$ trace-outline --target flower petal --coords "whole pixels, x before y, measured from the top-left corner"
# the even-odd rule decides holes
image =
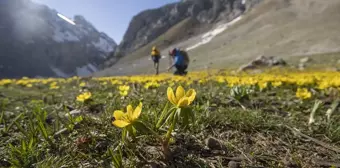
[[[117,110],[116,111],[115,110],[113,115],[115,119],[116,120],[120,120],[124,118],[125,113],[123,111]]]
[[[123,128],[129,125],[130,125],[130,123],[123,120],[116,120],[111,123],[117,127],[122,128]]]
[[[132,116],[132,121],[136,120],[140,115],[142,110],[142,103],[140,102],[139,104],[135,109]]]
[[[189,98],[185,97],[181,99],[180,99],[177,105],[177,107],[186,107],[186,106],[190,105]]]
[[[174,93],[173,89],[170,87],[168,87],[167,92],[168,99],[172,104],[177,105],[177,101],[175,96]]]
[[[133,107],[130,105],[128,105],[127,108],[127,115],[129,119],[132,119],[133,113]]]
[[[196,91],[194,89],[190,89],[186,94],[186,98],[187,96],[189,100],[189,102],[195,101],[194,100],[196,96]]]
[[[179,100],[183,97],[185,96],[185,91],[183,87],[182,86],[178,86],[176,90],[176,99]]]

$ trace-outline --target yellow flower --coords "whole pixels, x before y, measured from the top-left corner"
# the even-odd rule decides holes
[[[51,90],[55,89],[59,89],[61,87],[57,86],[57,82],[54,82],[50,84],[50,88]]]
[[[118,87],[120,95],[124,97],[128,95],[128,92],[130,88],[130,86],[126,85],[122,85]]]
[[[218,76],[216,79],[218,83],[224,83],[225,81],[223,77],[222,76]]]
[[[59,89],[60,87],[56,85],[51,85],[50,88],[51,90],[55,89]]]
[[[187,81],[186,84],[188,86],[189,86],[194,82],[192,81]]]
[[[262,90],[266,88],[267,88],[268,85],[267,84],[269,83],[265,82],[262,82],[258,83],[259,88]]]
[[[85,82],[81,82],[79,85],[79,87],[85,87],[86,85],[86,83]]]
[[[199,82],[199,84],[205,84],[206,82],[206,80],[204,79],[200,79]]]
[[[160,84],[154,81],[153,82],[149,82],[144,85],[144,88],[147,89],[151,88],[151,89],[160,87]]]
[[[30,88],[34,86],[32,84],[28,84],[27,83],[26,87]]]
[[[129,91],[130,87],[131,86],[126,85],[122,85],[118,87],[119,91]]]
[[[82,102],[83,102],[91,98],[92,95],[91,92],[86,92],[84,93],[83,93],[77,96],[77,101]]]
[[[168,85],[171,87],[175,85],[173,81],[169,81]]]
[[[196,91],[193,89],[191,89],[186,92],[182,86],[178,86],[176,90],[176,97],[173,90],[171,87],[168,87],[167,92],[168,100],[173,104],[179,108],[184,107],[186,107],[190,105],[194,100],[196,96]]]
[[[124,97],[128,95],[128,91],[120,91],[119,94]]]
[[[117,127],[122,128],[126,127],[134,123],[139,117],[141,113],[142,109],[142,103],[139,103],[139,104],[135,109],[130,105],[127,106],[127,111],[125,114],[123,111],[119,110],[114,111],[114,113],[113,115],[115,120],[111,123]]]
[[[276,82],[272,82],[272,86],[274,87],[278,87],[282,85],[282,82],[280,81],[274,81]]]
[[[326,89],[330,87],[330,85],[328,81],[323,81],[319,83],[318,86],[319,89],[322,90]]]
[[[312,93],[310,92],[305,88],[298,88],[297,92],[296,93],[296,97],[297,97],[301,99],[308,99],[312,97]]]
[[[0,86],[2,86],[7,85],[12,83],[12,80],[8,79],[2,79],[4,80],[0,80]]]

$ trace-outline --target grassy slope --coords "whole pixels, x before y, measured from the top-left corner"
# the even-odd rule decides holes
[[[251,60],[260,55],[271,55],[283,57],[288,60],[293,59],[293,55],[307,55],[336,52],[340,51],[340,32],[338,19],[340,16],[340,1],[334,0],[321,1],[313,0],[294,0],[286,1],[282,0],[276,1],[265,0],[265,1],[246,14],[243,19],[218,36],[209,43],[189,52],[194,62],[190,65],[190,69],[202,69],[207,67],[216,68],[236,68],[240,65]],[[146,57],[145,53],[153,46],[150,44],[121,60],[118,64],[106,70],[105,73],[98,73],[95,75],[137,74],[135,73],[148,73],[152,72],[151,61],[140,59],[142,57]],[[134,62],[141,65],[132,68],[128,66],[120,66],[120,64],[128,65]],[[161,64],[162,71],[167,67],[167,61]],[[177,32],[181,32],[179,29],[169,34],[165,34],[165,36],[169,35],[173,36]],[[123,67],[124,69],[117,73],[118,67]],[[188,28],[184,26],[179,26],[174,29]],[[175,46],[182,46],[180,44]]]
[[[335,152],[295,134],[284,125],[301,130],[301,132],[328,144],[335,149],[339,149],[340,134],[339,113],[334,113],[331,122],[327,123],[324,113],[329,108],[332,101],[330,97],[321,92],[316,92],[312,99],[301,102],[295,98],[295,86],[286,85],[276,89],[272,88],[261,91],[257,90],[249,94],[249,99],[245,98],[237,101],[229,94],[230,90],[226,85],[212,80],[204,84],[193,84],[187,87],[185,83],[177,82],[176,85],[182,85],[186,88],[195,88],[198,94],[192,106],[196,115],[194,124],[190,126],[189,130],[185,130],[178,126],[174,135],[174,141],[171,145],[171,149],[174,153],[174,158],[167,163],[163,161],[159,141],[158,143],[152,135],[139,137],[139,141],[134,142],[137,148],[124,146],[123,153],[124,167],[144,167],[145,161],[154,162],[162,167],[226,167],[231,159],[241,163],[243,167],[249,166],[256,167],[317,167],[334,162],[339,162],[340,154]],[[1,116],[0,125],[0,167],[9,167],[11,162],[19,161],[17,167],[31,166],[44,168],[49,167],[103,167],[109,167],[113,160],[109,150],[113,150],[113,154],[119,154],[115,150],[121,138],[121,130],[111,125],[112,111],[123,108],[128,104],[136,105],[139,100],[143,100],[143,109],[141,120],[151,126],[156,124],[158,118],[168,100],[166,94],[168,80],[159,87],[153,90],[145,90],[142,84],[130,83],[131,89],[128,97],[121,99],[115,85],[101,85],[98,81],[81,79],[68,83],[60,83],[61,90],[49,90],[48,85],[39,85],[32,88],[26,88],[14,85],[0,88],[0,112]],[[66,128],[70,123],[69,119],[63,116],[69,112],[63,105],[68,105],[82,112],[83,120],[75,126],[73,130],[58,134],[59,130]],[[75,102],[75,97],[80,93],[79,82],[87,82],[87,89],[93,93],[93,102],[83,105]],[[308,128],[308,118],[316,98],[325,101],[316,115],[316,124]],[[51,141],[50,143],[44,139],[41,132],[38,128],[39,119],[35,115],[45,111],[49,117],[42,120]],[[30,143],[30,136],[36,139],[33,143],[33,149],[19,154],[7,145],[11,144],[21,151],[22,142]],[[205,139],[212,136],[219,139],[225,148],[206,148]],[[22,115],[11,128],[7,130],[18,114]],[[31,100],[45,100],[39,104]],[[89,141],[81,142],[81,138],[89,139]],[[164,135],[165,131],[159,130],[159,134]],[[18,129],[17,125],[22,126],[22,130]],[[12,159],[10,154],[15,155]]]

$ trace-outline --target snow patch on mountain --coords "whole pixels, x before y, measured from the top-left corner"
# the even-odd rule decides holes
[[[64,31],[63,33],[59,27],[56,27],[54,33],[53,37],[52,35],[53,40],[55,40],[57,42],[73,41],[80,41],[80,39],[76,36],[70,32],[68,31]]]
[[[75,22],[63,15],[59,13],[57,13],[57,16],[61,17],[60,18],[73,25],[76,25]]]
[[[77,76],[87,76],[99,70],[92,64],[90,63],[81,67],[77,67],[76,70]]]
[[[219,34],[223,32],[229,27],[242,19],[242,16],[240,16],[227,23],[220,25],[216,28],[206,33],[201,37],[201,41],[185,49],[188,51],[196,48],[200,46],[208,43],[215,37]]]
[[[99,39],[99,41],[91,43],[97,48],[97,49],[103,52],[109,53],[110,52],[114,50],[114,46],[111,45],[107,40],[102,38],[101,36]]]
[[[55,74],[56,75],[59,77],[61,77],[65,78],[71,76],[65,73],[61,70],[55,67],[51,66],[50,67],[51,69]]]

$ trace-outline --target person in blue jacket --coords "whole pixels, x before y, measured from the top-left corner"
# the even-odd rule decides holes
[[[169,52],[169,54],[173,59],[173,63],[168,69],[168,71],[174,67],[176,68],[174,75],[186,75],[187,73],[186,69],[188,68],[189,60],[189,58],[187,52],[185,52],[185,51],[175,48]]]

